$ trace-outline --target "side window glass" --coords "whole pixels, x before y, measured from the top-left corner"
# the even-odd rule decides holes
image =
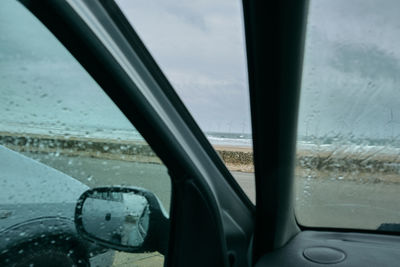
[[[310,6],[307,30],[298,128],[297,165],[296,170],[297,192],[296,215],[299,223],[307,226],[399,231],[400,216],[398,203],[400,186],[399,149],[400,117],[399,98],[400,46],[398,13],[399,1],[385,1],[385,5],[378,1],[335,0],[333,1],[310,1]]]
[[[69,262],[75,266],[81,261],[90,261],[95,267],[100,261],[102,266],[119,266],[125,264],[137,264],[141,266],[163,266],[163,256],[159,253],[130,254],[112,251],[105,252],[89,243],[81,241],[76,241],[75,230],[68,230],[73,221],[76,202],[79,196],[89,188],[104,186],[132,186],[144,188],[152,192],[159,198],[165,209],[169,211],[171,192],[170,178],[165,167],[139,133],[110,99],[76,60],[42,24],[18,2],[13,0],[0,1],[0,173],[0,258],[4,256],[9,260],[19,262],[23,266],[29,266],[37,255],[41,255],[49,260]],[[122,200],[119,194],[107,194],[101,198],[117,202]],[[65,222],[61,228],[54,225],[55,220]]]
[[[246,56],[241,1],[236,0],[200,1],[192,1],[188,2],[155,0],[146,1],[134,0],[116,0],[117,3],[131,24],[145,44],[202,130],[221,157],[233,175],[253,202],[255,198],[254,169],[252,158],[252,144]]]

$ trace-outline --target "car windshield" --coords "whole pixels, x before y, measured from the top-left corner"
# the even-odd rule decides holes
[[[351,0],[317,1],[310,1],[306,38],[298,130],[296,177],[296,215],[299,223],[306,226],[385,230],[392,231],[400,231],[400,212],[398,204],[400,189],[400,110],[399,99],[400,47],[398,11],[400,6],[398,1],[377,1]]]

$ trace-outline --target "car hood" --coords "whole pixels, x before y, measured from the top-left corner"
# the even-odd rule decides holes
[[[13,225],[29,220],[42,217],[61,217],[73,219],[75,206],[80,195],[90,187],[63,173],[0,145],[0,231]]]

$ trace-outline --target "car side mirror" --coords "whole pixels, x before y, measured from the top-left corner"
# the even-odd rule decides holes
[[[107,248],[128,252],[146,252],[159,251],[162,255],[166,252],[168,243],[169,229],[169,219],[161,203],[153,193],[141,188],[131,187],[101,187],[88,190],[81,195],[76,206],[75,215],[75,223],[78,234],[84,238],[94,242]]]

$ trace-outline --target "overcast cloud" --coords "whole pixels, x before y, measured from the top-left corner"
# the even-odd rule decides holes
[[[394,0],[379,1],[375,0],[313,0],[310,5],[299,128],[299,135],[331,136],[335,135],[382,138],[395,137],[400,133],[399,74],[400,43],[399,32],[400,26],[398,1]],[[168,1],[156,0],[147,1],[117,0],[121,7],[192,113],[205,131],[250,131],[245,51],[241,5],[240,1],[188,1],[172,0]]]
[[[175,0],[171,1],[153,0],[146,1],[138,0],[118,0],[117,2],[172,84],[204,131],[250,132],[250,113],[248,91],[247,71],[241,2],[228,0],[213,1],[209,0],[187,1]]]
[[[315,0],[310,2],[299,124],[299,135],[304,136],[331,136],[338,135],[346,137],[398,138],[400,133],[400,60],[400,21],[398,17],[400,5],[397,0]],[[250,132],[248,87],[241,1],[221,0],[216,1],[206,0],[191,1],[171,0],[117,0],[120,6],[195,118],[205,131],[231,132]],[[84,70],[35,18],[14,1],[1,1],[0,16],[1,25],[8,25],[0,39],[1,94],[8,97],[0,98],[3,128],[13,122],[24,124],[51,125],[55,128],[88,126],[100,129],[132,129],[132,127]],[[21,13],[18,17],[10,15],[15,8]]]
[[[400,21],[398,17],[400,6],[398,1],[390,0],[381,1],[363,0],[336,0],[324,1],[311,1],[308,22],[305,61],[304,66],[302,95],[299,124],[299,135],[329,136],[340,135],[345,137],[368,138],[397,138],[400,133],[400,93],[399,89],[400,57]]]

